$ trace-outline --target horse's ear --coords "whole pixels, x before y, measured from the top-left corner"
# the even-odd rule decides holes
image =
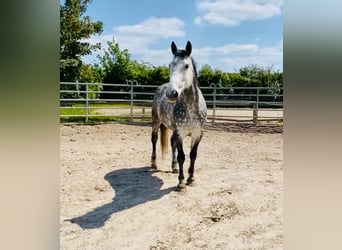
[[[174,55],[175,55],[177,51],[177,47],[175,43],[172,41],[171,46],[171,50],[173,54]]]
[[[191,41],[187,41],[186,48],[186,53],[189,57],[192,51],[192,46],[190,42]]]

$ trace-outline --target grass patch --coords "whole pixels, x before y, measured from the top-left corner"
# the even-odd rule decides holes
[[[130,115],[128,114],[112,115],[108,115],[110,114],[105,115],[99,112],[99,108],[104,109],[119,108],[117,109],[124,108],[129,109],[131,104],[123,103],[97,103],[89,105],[87,122],[86,121],[86,114],[85,103],[74,103],[68,106],[60,107],[60,123],[95,123],[116,122],[124,122],[131,121]],[[137,119],[140,121],[147,121],[152,120],[148,117],[147,117]],[[133,108],[138,108],[135,104]],[[133,117],[133,121],[138,120]]]
[[[74,107],[70,108],[60,108],[60,115],[77,115],[84,116],[85,114],[85,108],[83,107]]]
[[[97,103],[95,104],[91,104],[90,107],[109,108],[129,108],[130,106],[130,104],[124,103]],[[85,106],[84,103],[83,106]]]
[[[86,118],[83,116],[84,117],[79,116],[76,116],[72,117],[60,117],[60,123],[85,123],[92,124],[110,122],[126,122],[130,121],[130,117],[118,116],[92,116],[88,117],[88,122],[86,122]]]

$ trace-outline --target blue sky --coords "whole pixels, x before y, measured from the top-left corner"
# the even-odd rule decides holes
[[[102,21],[104,25],[104,30],[101,35],[91,37],[90,42],[100,42],[104,45],[114,38],[119,44],[121,49],[128,49],[132,60],[148,62],[155,66],[168,65],[171,59],[170,43],[174,40],[179,48],[184,48],[187,41],[191,41],[193,49],[192,54],[199,68],[205,64],[209,65],[214,69],[218,69],[228,72],[234,72],[245,66],[255,64],[265,67],[271,66],[276,71],[283,71],[283,0],[153,0],[94,0],[88,7],[86,15],[90,16],[95,21]],[[85,62],[92,63],[96,61],[96,56],[100,51],[90,56],[83,57]]]

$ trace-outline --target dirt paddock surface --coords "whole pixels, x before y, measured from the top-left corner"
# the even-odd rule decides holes
[[[60,249],[210,249],[282,249],[283,237],[283,136],[280,130],[251,130],[240,128],[239,132],[234,132],[225,126],[207,126],[202,141],[199,146],[197,160],[195,166],[195,182],[193,186],[187,186],[185,191],[179,192],[175,188],[178,183],[177,174],[171,173],[171,149],[166,160],[161,160],[159,146],[157,160],[159,171],[153,173],[150,169],[151,146],[150,137],[151,127],[134,124],[113,124],[99,125],[60,125]],[[190,137],[184,141],[186,179],[189,163]]]

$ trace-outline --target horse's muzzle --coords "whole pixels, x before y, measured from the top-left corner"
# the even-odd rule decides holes
[[[172,90],[166,92],[166,95],[168,99],[168,102],[173,103],[175,103],[177,99],[178,95],[178,92],[176,90],[172,89]]]

